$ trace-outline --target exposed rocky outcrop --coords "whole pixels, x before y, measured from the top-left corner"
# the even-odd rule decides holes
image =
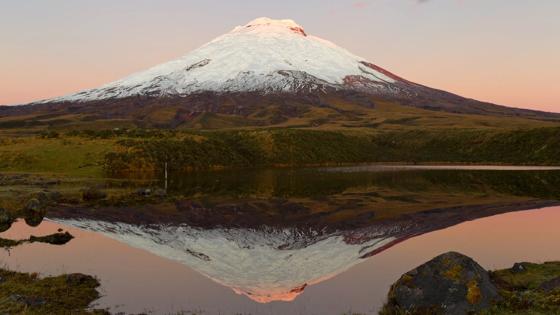
[[[389,314],[468,314],[480,311],[489,307],[500,298],[497,287],[491,282],[489,273],[471,258],[455,252],[450,252],[439,256],[430,261],[403,275],[391,288],[389,295],[389,300],[382,313]]]

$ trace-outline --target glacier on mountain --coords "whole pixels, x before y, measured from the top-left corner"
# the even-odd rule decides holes
[[[81,102],[142,95],[147,96],[179,96],[208,91],[215,92],[258,92],[267,93],[282,92],[319,91],[326,88],[345,89],[349,78],[358,77],[372,84],[379,83],[378,89],[396,82],[396,77],[386,72],[369,66],[365,60],[326,40],[307,34],[301,26],[291,20],[275,20],[267,18],[259,18],[243,26],[236,27],[228,33],[217,38],[182,57],[97,88],[49,100],[47,102],[77,101]]]

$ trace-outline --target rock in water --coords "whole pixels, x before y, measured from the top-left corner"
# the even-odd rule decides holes
[[[480,311],[491,306],[493,301],[499,300],[498,290],[491,281],[488,272],[472,259],[459,253],[450,252],[439,256],[402,276],[391,288],[388,302],[381,314],[467,314]]]

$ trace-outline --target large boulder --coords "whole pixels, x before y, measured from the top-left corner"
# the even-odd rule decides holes
[[[391,287],[388,302],[381,314],[450,314],[457,315],[474,313],[490,307],[492,303],[500,299],[497,289],[491,281],[488,272],[472,259],[459,253],[451,252],[439,256],[428,262],[405,274]]]

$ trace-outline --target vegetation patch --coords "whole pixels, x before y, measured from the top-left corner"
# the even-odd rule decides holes
[[[560,314],[560,262],[549,262],[541,264],[525,263],[520,263],[509,269],[496,271],[491,273],[493,280],[499,288],[504,299],[499,304],[481,314],[488,315],[525,314],[543,315],[546,314]]]
[[[74,314],[78,315],[85,314],[108,314],[108,312],[101,310],[89,310],[88,308],[92,302],[100,297],[99,293],[96,289],[100,286],[98,280],[90,276],[81,274],[71,274],[52,277],[41,278],[36,274],[21,273],[0,269],[0,313],[5,314]]]
[[[0,171],[34,173],[44,173],[83,177],[121,176],[134,173],[161,174],[167,164],[169,171],[280,166],[335,165],[362,163],[410,163],[512,164],[523,165],[560,165],[560,128],[546,127],[529,129],[460,129],[426,128],[395,130],[379,130],[349,129],[333,130],[280,128],[274,129],[204,131],[189,131],[152,129],[108,130],[89,130],[61,132],[45,131],[38,135],[0,139]]]
[[[553,165],[560,165],[560,128],[542,128],[540,129],[503,131],[489,130],[448,130],[426,131],[421,130],[378,133],[374,134],[337,131],[325,131],[294,129],[277,129],[253,131],[232,131],[206,132],[183,137],[168,137],[122,140],[117,143],[121,148],[105,155],[103,165],[106,173],[115,176],[136,173],[162,173],[165,165],[171,170],[177,171],[224,168],[272,166],[333,165],[337,164],[398,162],[403,163],[435,163]]]

